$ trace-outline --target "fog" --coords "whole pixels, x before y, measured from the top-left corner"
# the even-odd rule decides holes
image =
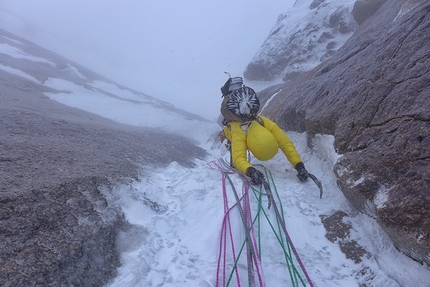
[[[0,5],[0,26],[5,29],[87,67],[121,84],[173,104],[178,107],[203,116],[209,119],[214,119],[218,116],[221,99],[220,88],[228,78],[223,71],[228,71],[234,76],[242,76],[244,70],[270,32],[279,15],[291,8],[295,0],[275,0],[259,1],[255,0],[179,1],[170,0],[146,1],[130,0],[126,1],[100,0],[83,1],[79,0],[3,0]]]

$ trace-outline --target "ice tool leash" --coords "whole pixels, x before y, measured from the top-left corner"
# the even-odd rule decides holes
[[[260,165],[264,170],[267,181],[258,188],[251,185],[246,177],[223,160],[223,158],[209,163],[209,167],[220,170],[222,177],[223,196],[224,206],[224,216],[221,231],[216,280],[216,287],[240,286],[266,286],[261,261],[262,246],[261,241],[262,222],[265,218],[281,248],[285,261],[285,265],[288,270],[290,286],[314,287],[313,284],[286,229],[283,207],[272,176],[269,170]],[[275,215],[276,221],[270,219],[270,215],[263,206],[266,196],[262,196],[267,194],[268,208],[273,205],[272,211]],[[244,233],[234,228],[234,222],[237,217],[232,216],[238,213]],[[253,194],[257,207],[256,215],[252,215],[251,204],[251,198]],[[235,178],[230,175],[237,175],[241,180],[241,194],[234,182]],[[243,241],[237,238],[244,237]],[[261,189],[263,185],[266,192]],[[234,199],[230,198],[232,192]],[[226,191],[229,187],[231,192]]]

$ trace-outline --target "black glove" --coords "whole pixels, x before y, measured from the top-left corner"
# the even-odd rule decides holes
[[[251,178],[251,184],[254,185],[258,185],[262,184],[265,178],[264,179],[264,174],[258,170],[253,167],[249,167],[246,172],[246,175]]]
[[[303,162],[298,162],[300,163],[296,164],[295,169],[296,169],[298,173],[297,176],[299,180],[303,182],[307,180],[308,178],[308,172],[305,167]]]

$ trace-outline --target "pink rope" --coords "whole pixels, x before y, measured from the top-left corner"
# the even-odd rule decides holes
[[[245,188],[245,192],[246,196],[244,200],[244,208],[246,221],[245,225],[248,239],[247,244],[251,245],[251,251],[248,249],[248,262],[252,262],[255,266],[256,272],[255,272],[258,276],[260,286],[265,286],[263,280],[262,275],[260,270],[262,270],[258,252],[255,233],[253,223],[252,224],[253,219],[251,210],[250,206],[249,191],[249,185],[245,180],[243,183]],[[254,272],[252,272],[252,281],[254,285],[255,283]],[[254,267],[252,265],[252,271],[254,271]]]
[[[252,216],[249,197],[249,186],[245,176],[241,174],[239,174],[243,181],[244,193],[240,199],[233,185],[233,192],[237,199],[237,203],[236,203],[228,209],[228,200],[226,188],[226,182],[227,174],[237,173],[238,174],[236,170],[226,164],[221,159],[216,162],[214,161],[209,163],[209,166],[218,168],[222,174],[224,205],[224,216],[221,234],[220,246],[220,250],[218,262],[216,286],[218,286],[220,276],[219,271],[221,262],[222,250],[224,251],[223,256],[223,286],[225,286],[226,264],[226,246],[227,242],[226,235],[228,222],[228,230],[230,234],[230,239],[232,246],[233,259],[235,263],[237,259],[234,248],[233,235],[231,225],[230,217],[229,213],[233,208],[237,207],[243,216],[247,239],[246,243],[247,251],[247,257],[249,277],[254,285],[255,281],[255,274],[257,274],[260,286],[265,286],[263,280],[261,264],[259,257],[254,227],[252,223]],[[275,208],[276,214],[280,221],[284,232],[287,237],[291,247],[301,268],[311,287],[315,287],[314,286],[296,249],[286,228],[285,222],[283,220],[278,207],[275,201],[272,202]],[[240,286],[239,272],[236,267],[235,273],[238,286]],[[239,203],[242,202],[243,206]]]
[[[236,206],[243,217],[246,233],[246,242],[249,279],[252,280],[253,286],[255,283],[255,273],[257,275],[260,286],[264,287],[265,285],[263,280],[261,264],[259,257],[254,228],[252,222],[252,214],[250,206],[249,193],[249,186],[244,176],[242,176],[244,188],[244,193],[240,198],[236,190],[233,185],[232,189],[237,200],[235,204],[229,208],[228,205],[228,198],[226,184],[226,178],[229,177],[225,174],[236,172],[232,168],[226,166],[220,162],[212,162],[208,165],[217,167],[222,173],[223,198],[224,204],[224,216],[221,230],[216,281],[216,286],[219,286],[221,276],[220,271],[222,264],[222,286],[226,286],[226,268],[227,260],[226,256],[227,246],[227,228],[230,235],[230,240],[234,262],[237,262],[236,252],[234,246],[233,234],[230,217],[230,213]],[[237,286],[241,287],[240,282],[239,271],[235,267],[235,273],[237,282]],[[243,201],[243,206],[239,203]]]
[[[232,248],[233,260],[236,261],[237,259],[235,250],[233,242],[234,242],[233,237],[233,232],[232,232],[230,216],[229,215],[231,210],[236,206],[237,206],[237,203],[235,204],[230,208],[228,208],[228,204],[226,188],[226,183],[225,181],[226,177],[223,173],[223,184],[224,204],[225,214],[227,215],[228,223],[229,226],[230,240]],[[224,282],[225,280],[226,268],[226,251],[224,254]],[[237,269],[236,267],[236,272],[235,270],[238,286],[240,287],[240,281],[239,274]],[[224,285],[225,287],[225,282],[224,283],[223,287]]]
[[[227,228],[228,226],[228,231],[230,235],[230,239],[233,257],[233,260],[236,261],[237,260],[236,253],[234,246],[233,235],[230,218],[230,212],[233,208],[237,206],[237,203],[232,206],[233,207],[228,208],[228,200],[226,188],[226,176],[224,172],[222,174],[223,191],[224,205],[224,216],[223,220],[222,225],[220,240],[220,247],[218,259],[216,286],[219,286],[220,270],[221,266],[221,262],[223,262],[222,270],[223,269],[222,275],[223,285],[224,287],[226,283],[226,266],[227,258],[226,260],[227,248]],[[238,271],[236,268],[235,272],[238,285],[240,287],[240,280]],[[216,165],[221,171],[223,167]]]

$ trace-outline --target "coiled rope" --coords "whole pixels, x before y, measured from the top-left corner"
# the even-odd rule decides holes
[[[272,201],[273,210],[276,216],[276,222],[274,223],[270,220],[269,215],[263,207],[263,192],[261,186],[258,189],[250,184],[248,179],[241,173],[233,168],[222,159],[208,163],[212,169],[218,169],[222,175],[223,198],[224,204],[224,216],[221,230],[216,279],[216,287],[221,286],[225,287],[232,286],[235,277],[237,287],[246,286],[266,286],[261,261],[261,253],[262,249],[261,240],[261,218],[265,218],[274,234],[282,249],[289,275],[291,286],[313,287],[313,284],[294,246],[286,228],[285,223],[283,207],[272,176],[270,171],[260,164],[259,166],[264,169],[265,175],[273,194]],[[243,226],[244,234],[244,239],[240,245],[233,239],[238,237],[238,231],[232,228],[232,220],[231,216],[234,210],[240,214],[240,219]],[[238,175],[242,182],[242,194],[240,195],[232,180],[231,175]],[[257,209],[256,214],[253,218],[251,207],[250,193],[250,189],[257,201]],[[234,197],[234,203],[229,206],[227,187],[229,186]],[[241,259],[246,250],[246,266]],[[244,276],[244,267],[246,270],[246,276]],[[297,263],[301,268],[295,267]]]

